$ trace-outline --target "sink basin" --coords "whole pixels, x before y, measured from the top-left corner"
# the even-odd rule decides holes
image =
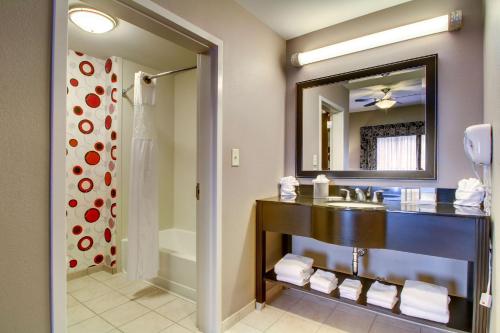
[[[386,208],[382,205],[374,203],[360,202],[350,202],[344,201],[346,202],[329,202],[328,201],[327,206],[333,207],[346,208],[351,208],[370,209],[382,209]]]

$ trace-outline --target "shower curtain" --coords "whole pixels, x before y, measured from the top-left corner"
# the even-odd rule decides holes
[[[147,74],[137,71],[134,82],[134,116],[131,153],[128,237],[127,276],[129,280],[150,279],[156,277],[159,269],[159,253],[158,202],[158,195],[157,148],[155,142],[155,138],[153,118],[153,107],[155,103],[155,90],[156,80],[154,79],[148,84],[143,79]]]

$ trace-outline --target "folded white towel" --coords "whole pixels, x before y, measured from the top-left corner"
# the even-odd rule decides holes
[[[310,279],[311,285],[313,285],[321,287],[327,289],[329,288],[331,284],[333,284],[337,285],[338,281],[334,273],[329,272],[321,270],[322,269],[317,269]]]
[[[343,292],[343,291],[339,289],[340,291],[340,297],[350,299],[356,301],[359,297],[361,293],[361,291],[353,293],[351,292]]]
[[[362,290],[362,285],[360,281],[358,280],[349,279],[345,279],[341,285],[339,286],[340,296],[346,298],[354,300],[357,300]]]
[[[295,285],[302,286],[306,285],[309,281],[309,276],[305,277],[305,278],[289,276],[285,275],[277,275],[277,280],[280,281],[290,283]]]
[[[389,301],[385,300],[381,300],[377,298],[372,298],[368,297],[367,299],[367,303],[382,307],[389,309],[392,309],[397,302],[399,298],[395,297]]]
[[[406,315],[421,318],[438,322],[443,323],[448,323],[449,321],[449,311],[448,311],[444,313],[437,313],[430,311],[423,311],[425,310],[415,308],[407,305],[401,304],[400,307],[401,312]]]
[[[403,305],[429,312],[434,313],[442,314],[447,312],[449,300],[447,288],[440,286],[428,283],[418,281],[406,280],[401,295],[401,303]]]
[[[457,191],[456,189],[455,196],[456,200],[454,202],[455,205],[466,206],[479,207],[484,199],[486,189],[484,185],[478,179],[474,178],[467,179],[463,179],[459,181]]]
[[[397,295],[397,290],[396,286],[392,285],[383,284],[377,281],[371,285],[369,291],[368,289],[367,296],[368,298],[377,299],[383,302],[386,301],[392,302],[392,301]]]
[[[312,269],[313,259],[306,257],[301,256],[288,253],[273,267],[277,275],[285,275],[295,277],[299,277],[303,278],[313,273],[311,271]]]
[[[313,284],[311,281],[310,287],[311,289],[319,291],[323,293],[329,294],[334,290],[335,290],[337,286],[337,282],[333,283],[331,283],[326,287],[319,285]]]
[[[282,177],[280,180],[280,196],[284,198],[295,198],[296,196],[295,187],[300,185],[296,178],[292,176],[287,176],[289,177]]]

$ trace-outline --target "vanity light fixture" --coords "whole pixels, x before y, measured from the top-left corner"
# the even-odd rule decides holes
[[[448,14],[391,29],[357,38],[308,51],[296,53],[291,56],[291,64],[298,67],[308,64],[357,52],[408,40],[441,32],[459,30],[462,26],[462,10],[457,10]]]
[[[107,14],[95,9],[83,7],[76,7],[70,9],[68,13],[69,15],[69,19],[77,26],[83,30],[92,33],[99,34],[111,31],[116,27],[117,21],[112,17]]]

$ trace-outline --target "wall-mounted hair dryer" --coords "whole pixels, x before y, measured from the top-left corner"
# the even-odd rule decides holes
[[[478,125],[473,125],[466,128],[464,136],[464,148],[465,152],[468,157],[474,164],[479,165],[491,165],[492,139],[492,128],[490,124],[480,124]]]

